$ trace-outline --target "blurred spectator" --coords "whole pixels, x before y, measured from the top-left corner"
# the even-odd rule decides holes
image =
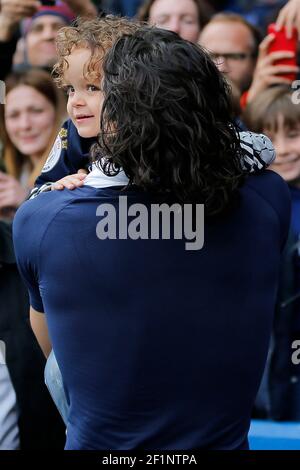
[[[25,41],[23,37],[21,37],[18,41],[17,43],[15,52],[13,56],[13,68],[16,69],[17,69],[19,64],[21,67],[24,61],[25,53]]]
[[[220,70],[231,79],[234,84],[243,92],[247,90],[252,80],[257,58],[259,44],[261,40],[260,32],[240,15],[220,13],[214,16],[201,32],[199,43],[210,52]]]
[[[300,420],[300,366],[293,365],[291,360],[292,352],[292,342],[300,337],[300,250],[299,246],[300,234],[300,109],[297,100],[299,92],[293,92],[288,86],[276,86],[268,89],[258,95],[247,107],[244,114],[244,120],[249,129],[256,132],[262,132],[271,138],[277,155],[275,160],[270,168],[277,172],[289,185],[292,201],[292,210],[291,227],[289,241],[282,259],[281,277],[269,359],[264,375],[265,379],[258,396],[256,411],[268,418],[284,420]]]
[[[33,334],[29,322],[29,304],[27,290],[21,281],[17,268],[12,245],[11,226],[1,221],[0,223],[0,339],[5,346],[5,352],[2,346],[0,353],[0,450],[30,450],[63,449],[65,438],[64,426],[44,384],[44,374],[45,360]]]
[[[253,79],[250,87],[247,92],[246,99],[247,103],[249,103],[262,92],[272,85],[291,85],[292,81],[291,79],[285,77],[285,74],[293,72],[299,73],[299,66],[285,65],[275,62],[292,57],[293,53],[289,51],[279,51],[268,53],[268,49],[274,38],[273,34],[268,34],[263,40],[259,46],[259,52],[255,70],[253,75]]]
[[[182,38],[193,42],[197,42],[201,30],[207,22],[212,11],[208,6],[206,0],[181,0],[177,1],[169,0],[147,0],[142,6],[138,12],[137,17],[139,20],[146,21],[159,27],[173,31],[179,34]]]
[[[88,16],[96,15],[97,9],[95,5],[89,0],[65,0],[65,2],[59,2],[54,6],[44,6],[34,0],[1,0],[0,23],[0,50],[1,64],[0,79],[4,79],[10,71],[12,67],[13,59],[20,33],[24,34],[24,53],[23,62],[19,57],[16,63],[27,65],[51,67],[56,59],[56,55],[54,42],[57,30],[61,27],[70,23],[75,17],[75,15]]]
[[[61,91],[57,89],[51,77],[46,71],[35,69],[30,69],[26,71],[13,73],[6,79],[6,105],[1,117],[2,123],[0,133],[1,140],[3,144],[3,158],[7,170],[7,174],[0,172],[0,211],[10,211],[18,207],[26,197],[36,178],[39,174],[50,151],[65,115],[65,100]],[[56,141],[56,145],[62,145],[61,141]],[[52,152],[55,159],[56,147]]]
[[[58,30],[69,23],[76,17],[67,5],[56,5],[54,6],[41,6],[35,14],[30,18],[23,20],[22,27],[25,40],[25,50],[26,56],[25,61],[29,63],[33,66],[51,66],[55,63],[56,59],[55,37]]]

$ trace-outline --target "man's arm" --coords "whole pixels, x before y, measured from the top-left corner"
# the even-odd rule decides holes
[[[46,358],[48,358],[52,348],[48,332],[48,329],[45,314],[41,312],[36,311],[33,307],[30,307],[30,321],[33,332]]]

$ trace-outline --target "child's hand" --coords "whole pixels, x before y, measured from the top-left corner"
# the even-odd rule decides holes
[[[86,170],[82,169],[79,169],[77,173],[78,174],[75,174],[69,175],[63,178],[52,184],[52,190],[62,190],[66,188],[71,190],[81,186],[84,184],[84,180],[88,174]]]

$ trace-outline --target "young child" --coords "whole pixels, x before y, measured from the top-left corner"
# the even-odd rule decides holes
[[[61,29],[57,37],[57,43],[59,60],[55,67],[56,80],[58,85],[66,89],[68,96],[68,103],[67,108],[70,118],[63,126],[58,135],[40,176],[36,179],[36,185],[31,194],[31,198],[36,196],[41,192],[53,189],[73,189],[84,184],[87,173],[90,169],[89,151],[99,132],[102,101],[100,88],[101,74],[101,63],[106,51],[110,49],[117,38],[123,34],[132,32],[139,28],[139,24],[124,18],[109,16],[104,18],[79,21],[77,26],[66,27]],[[262,171],[274,160],[275,156],[273,147],[269,139],[262,135],[253,134],[248,132],[240,132],[241,145],[244,151],[243,167],[247,173]],[[97,180],[101,178],[101,186],[126,185],[127,179],[123,172],[114,177],[107,177],[99,170],[95,169]],[[91,185],[97,184],[92,174],[88,179]]]
[[[279,289],[277,309],[275,318],[272,349],[268,368],[265,373],[269,375],[266,395],[268,403],[266,411],[266,417],[288,420],[300,420],[300,366],[292,363],[291,357],[293,352],[292,345],[294,340],[299,340],[300,336],[300,199],[300,109],[297,103],[297,93],[286,86],[274,86],[259,95],[247,107],[243,118],[248,128],[256,132],[264,132],[271,139],[275,149],[276,157],[270,168],[279,174],[289,185],[292,203],[291,224],[289,242],[282,261],[281,278]]]
[[[288,87],[284,86],[277,86],[268,89],[257,97],[247,108],[245,112],[244,119],[250,129],[256,132],[264,132],[271,140],[274,146],[276,154],[276,158],[269,168],[279,174],[288,184],[290,189],[292,201],[292,212],[291,227],[297,239],[300,239],[300,109],[295,99],[297,95],[292,96],[294,92]]]

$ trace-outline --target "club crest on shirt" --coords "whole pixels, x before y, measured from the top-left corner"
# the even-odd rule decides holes
[[[64,128],[61,128],[60,132],[59,133],[60,137],[63,139],[67,138],[68,132],[68,130]]]
[[[55,141],[47,159],[42,170],[42,174],[48,172],[53,169],[58,162],[60,158],[62,150],[68,148],[68,144],[67,137],[68,132],[67,129],[62,128],[59,133]]]

